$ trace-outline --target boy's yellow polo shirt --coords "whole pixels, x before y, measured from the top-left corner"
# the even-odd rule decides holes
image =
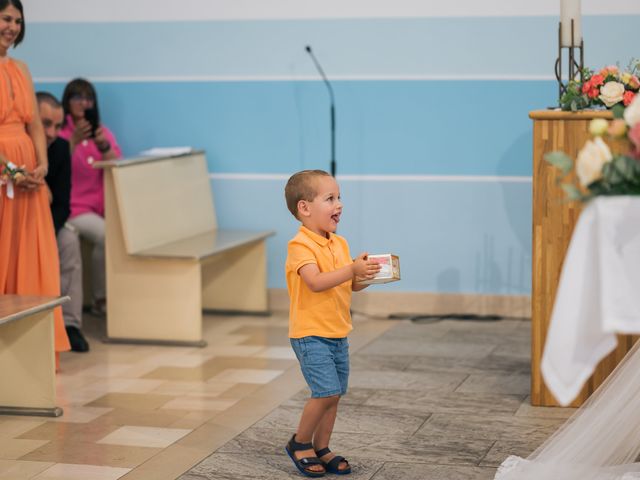
[[[312,292],[302,279],[298,272],[301,267],[308,264],[316,264],[321,272],[332,271],[352,263],[347,241],[341,236],[333,234],[326,238],[313,232],[302,225],[298,233],[288,244],[288,253],[285,270],[290,301],[289,330],[289,338],[301,338],[307,336],[319,336],[329,338],[342,338],[347,336],[352,329],[350,310],[352,287],[352,280],[347,281],[335,287],[322,292]]]

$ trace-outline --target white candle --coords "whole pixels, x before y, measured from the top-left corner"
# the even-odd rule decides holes
[[[561,33],[561,46],[565,47],[574,46],[580,46],[582,38],[581,23],[581,0],[560,0],[560,11]],[[571,27],[571,20],[573,20],[573,42],[572,44]]]

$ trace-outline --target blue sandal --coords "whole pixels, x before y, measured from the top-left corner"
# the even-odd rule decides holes
[[[328,462],[321,462],[325,468],[325,470],[329,473],[340,475],[345,475],[351,473],[351,467],[348,461],[344,457],[336,455]],[[314,451],[319,458],[331,453],[331,450],[327,447],[320,450]],[[346,468],[340,469],[340,462],[346,462]]]
[[[316,457],[307,457],[299,459],[295,457],[294,452],[313,449],[312,443],[298,443],[295,439],[295,433],[287,444],[285,449],[294,464],[303,475],[315,478],[324,476],[326,472],[326,467],[320,459]],[[315,465],[319,465],[324,467],[325,471],[317,471],[311,470],[308,468]]]

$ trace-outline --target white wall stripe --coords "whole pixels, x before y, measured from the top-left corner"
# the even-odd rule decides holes
[[[440,0],[328,0],[182,0],[178,3],[173,0],[75,0],[28,0],[25,5],[27,22],[135,22],[231,20],[318,19],[351,18],[405,18],[428,17],[511,17],[559,15],[559,0],[459,0],[447,2]],[[582,0],[582,15],[623,15],[640,13],[640,3],[636,0]]]
[[[137,83],[188,82],[192,83],[205,82],[252,82],[257,81],[270,82],[293,81],[322,81],[318,76],[275,75],[271,76],[260,75],[234,76],[217,75],[201,76],[175,76],[90,76],[90,81],[102,83]],[[382,75],[373,74],[369,75],[327,75],[331,81],[544,81],[555,80],[555,75],[476,75],[472,74],[466,75]],[[35,77],[34,81],[41,83],[65,83],[72,79],[65,77]]]
[[[532,183],[532,177],[528,176],[497,176],[449,175],[343,175],[337,174],[338,180],[349,182],[353,181],[366,182],[420,182],[427,183],[442,182],[483,183]],[[216,180],[259,181],[287,181],[291,174],[270,174],[248,173],[210,173],[209,178]]]

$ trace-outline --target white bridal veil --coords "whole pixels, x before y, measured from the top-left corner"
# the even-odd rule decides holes
[[[640,463],[635,463],[640,451],[640,341],[633,348],[607,379],[575,413],[566,423],[526,459],[514,456],[508,457],[498,469],[494,480],[640,480]]]

